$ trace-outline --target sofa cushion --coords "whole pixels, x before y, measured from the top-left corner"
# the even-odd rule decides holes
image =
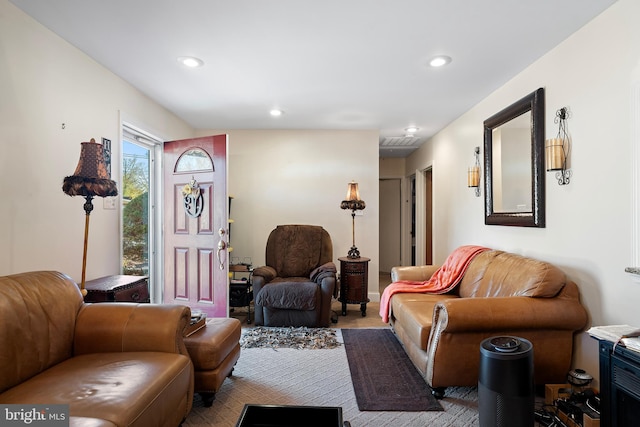
[[[432,323],[433,309],[437,302],[458,297],[451,295],[442,295],[411,293],[394,294],[391,300],[392,324],[396,322],[402,324],[406,334],[420,349],[426,350],[431,327]]]
[[[462,297],[505,297],[512,296],[545,297],[550,298],[556,296],[562,289],[566,282],[566,276],[560,269],[548,263],[514,254],[501,251],[495,250],[484,252],[476,256],[470,264],[458,288],[458,294]]]
[[[316,304],[320,298],[320,290],[318,285],[307,278],[287,278],[286,281],[279,281],[277,277],[274,281],[266,285],[261,289],[256,297],[255,303],[260,306],[281,309],[311,310],[315,310]]]
[[[191,380],[191,363],[189,357],[178,354],[154,352],[131,352],[127,353],[96,353],[83,355],[71,358],[2,393],[0,399],[4,403],[56,404],[70,404],[70,416],[103,419],[111,422],[116,425],[164,425],[165,421],[175,417],[176,407],[167,407],[170,402],[176,403],[177,398],[174,394],[183,395]]]

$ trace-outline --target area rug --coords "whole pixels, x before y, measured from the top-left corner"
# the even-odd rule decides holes
[[[240,342],[241,348],[270,348],[274,349],[283,348],[306,349],[330,349],[335,348],[341,345],[336,336],[336,330],[325,328],[289,327],[256,327],[243,330]]]
[[[409,359],[399,342],[389,329],[342,329],[342,334],[350,370],[357,403],[360,411],[443,411],[442,405],[431,395],[431,390]]]
[[[349,421],[353,427],[376,427],[380,426],[409,427],[478,427],[478,400],[476,387],[448,387],[445,399],[439,400],[445,411],[404,412],[398,411],[360,411],[357,404],[344,345],[334,349],[310,350],[257,348],[243,349],[232,375],[224,380],[211,407],[205,407],[200,396],[196,393],[192,409],[182,427],[235,427],[245,404],[258,404],[308,406],[338,406],[343,408],[343,419]],[[341,331],[337,329],[338,340],[342,340]]]

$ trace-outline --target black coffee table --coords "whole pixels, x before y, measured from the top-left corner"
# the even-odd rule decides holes
[[[235,427],[350,427],[349,422],[342,420],[342,407],[299,406],[279,405],[263,405],[245,404],[244,408],[238,421]]]

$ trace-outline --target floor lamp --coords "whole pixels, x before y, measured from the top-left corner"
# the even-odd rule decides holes
[[[88,247],[88,238],[90,214],[93,209],[92,199],[96,196],[102,197],[117,196],[118,193],[115,181],[111,180],[105,163],[102,144],[96,143],[93,138],[88,142],[82,142],[79,162],[73,175],[65,177],[63,183],[63,192],[70,196],[81,196],[85,197],[85,202],[83,206],[85,211],[85,219],[84,242],[82,266],[82,276],[80,289],[84,297],[87,293],[85,286],[87,249]]]

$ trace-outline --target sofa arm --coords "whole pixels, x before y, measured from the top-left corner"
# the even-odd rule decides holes
[[[466,386],[477,385],[479,366],[479,346],[484,339],[494,336],[509,335],[520,336],[531,341],[534,346],[535,384],[555,383],[563,381],[571,365],[574,332],[584,327],[587,321],[586,311],[577,299],[560,298],[510,297],[490,297],[486,298],[464,298],[441,301],[434,307],[433,322],[427,346],[426,369],[425,378],[431,387]]]
[[[391,274],[391,281],[396,282],[401,280],[420,281],[425,281],[431,278],[431,277],[439,267],[438,265],[424,265],[422,266],[400,266],[392,267]]]
[[[541,329],[568,330],[575,331],[582,329],[587,324],[587,312],[578,300],[571,300],[560,298],[504,297],[493,297],[489,298],[469,298],[449,299],[437,303],[434,309],[434,329],[447,333],[466,332]]]
[[[84,304],[77,317],[74,341],[74,354],[80,354],[110,352],[150,351],[177,353],[188,355],[183,339],[184,328],[190,323],[190,309],[186,306],[171,304],[99,303],[95,304]]]

